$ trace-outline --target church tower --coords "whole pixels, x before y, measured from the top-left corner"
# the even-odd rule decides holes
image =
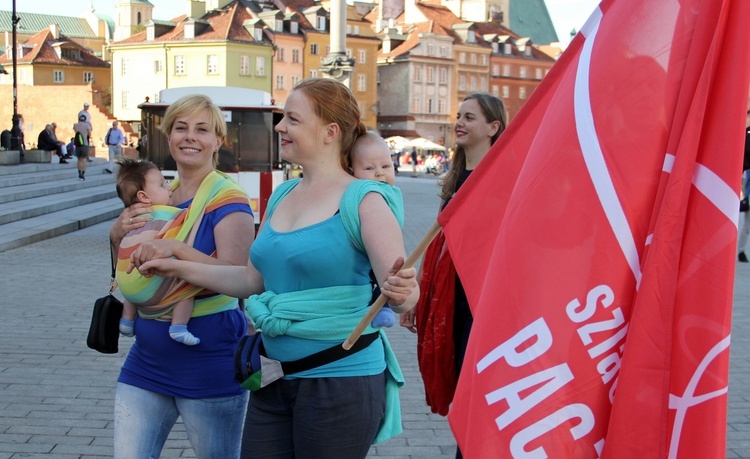
[[[119,41],[129,37],[138,30],[142,29],[148,21],[152,19],[152,13],[154,5],[147,0],[119,0],[115,7],[115,20],[114,41]]]

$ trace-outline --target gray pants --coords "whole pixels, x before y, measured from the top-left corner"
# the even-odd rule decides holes
[[[373,376],[321,378],[304,378],[289,380],[279,380],[260,390],[250,394],[242,441],[242,458],[292,458],[296,459],[343,458],[352,459],[365,458],[373,442],[385,413],[385,373]]]
[[[109,161],[106,167],[107,170],[113,171],[115,166],[114,160],[116,159],[116,156],[122,156],[122,145],[108,145]]]

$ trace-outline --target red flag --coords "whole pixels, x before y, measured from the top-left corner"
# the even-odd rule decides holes
[[[744,0],[605,0],[494,147],[439,218],[475,318],[449,421],[465,457],[675,457],[680,451],[694,457],[724,457],[730,325],[746,103],[750,81],[750,3]]]

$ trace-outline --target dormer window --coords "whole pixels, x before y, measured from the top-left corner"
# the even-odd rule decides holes
[[[70,49],[62,48],[61,50],[61,54],[62,58],[67,59],[74,60],[78,60],[78,61],[82,60],[80,50],[76,49]]]
[[[283,20],[281,19],[276,19],[275,22],[275,31],[280,32],[284,31],[283,30]]]
[[[152,41],[155,40],[155,27],[152,25],[151,25],[146,28],[147,34],[147,39],[148,41]]]
[[[503,49],[503,53],[508,55],[512,53],[511,43],[505,43]]]
[[[326,27],[326,18],[323,16],[317,16],[317,22],[316,26],[317,30],[324,31],[325,31]]]
[[[262,27],[256,26],[254,29],[254,34],[253,34],[255,42],[256,41],[262,41],[263,39],[263,31]]]
[[[527,45],[524,51],[526,56],[532,56],[532,50],[530,45]]]
[[[467,41],[470,43],[474,43],[476,42],[476,38],[475,31],[471,30],[469,30],[468,33]]]
[[[499,53],[499,45],[497,42],[493,42],[492,44],[491,42],[492,52],[495,53]]]
[[[298,32],[298,27],[299,25],[297,21],[291,21],[290,26],[290,32],[293,34],[297,34]]]

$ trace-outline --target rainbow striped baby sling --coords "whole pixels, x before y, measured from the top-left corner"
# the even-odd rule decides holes
[[[203,180],[193,200],[186,210],[169,206],[153,206],[154,212],[150,214],[153,218],[146,226],[130,232],[121,240],[116,268],[116,277],[120,290],[125,298],[136,305],[141,318],[157,319],[169,314],[174,304],[182,300],[214,292],[190,284],[178,278],[144,277],[135,268],[129,275],[126,271],[130,263],[130,255],[144,242],[156,239],[174,239],[188,244],[192,246],[204,215],[222,206],[234,203],[249,205],[248,197],[235,181],[222,172],[214,171]],[[202,316],[234,308],[236,299],[222,295],[213,295],[205,298],[196,299],[192,317]],[[172,183],[175,190],[179,185],[179,178]]]

